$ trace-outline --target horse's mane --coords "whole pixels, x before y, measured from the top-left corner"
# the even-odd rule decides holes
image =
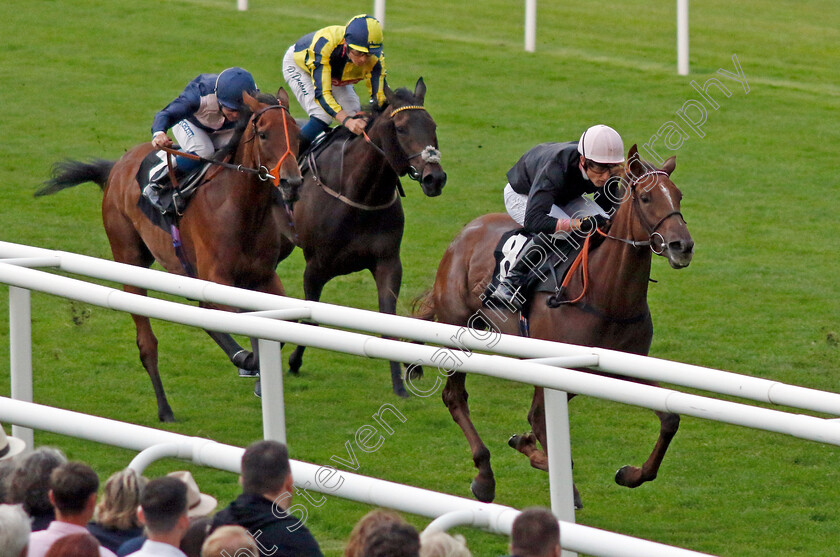
[[[386,101],[380,106],[375,103],[370,103],[369,105],[362,108],[362,112],[368,115],[368,123],[364,131],[369,130],[375,122],[389,106],[389,102]],[[399,88],[393,92],[395,97],[403,102],[402,105],[416,104],[417,101],[412,91],[406,88]],[[341,126],[334,132],[336,140],[341,138],[352,137],[357,137],[345,127]]]
[[[234,129],[234,133],[228,143],[224,146],[214,155],[213,159],[221,161],[230,156],[232,157],[237,151],[239,144],[253,114],[247,106],[243,105],[243,110],[240,111],[238,120]],[[274,105],[279,105],[279,100],[272,95],[258,91],[253,97],[259,102],[263,104]]]

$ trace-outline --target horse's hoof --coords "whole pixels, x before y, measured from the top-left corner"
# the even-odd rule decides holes
[[[299,375],[300,370],[302,363],[302,358],[298,356],[293,352],[288,361],[288,368],[290,373],[294,375]]]
[[[259,370],[250,370],[242,368],[238,368],[238,374],[240,378],[257,378],[260,374]]]
[[[508,443],[509,446],[514,449],[521,452],[523,446],[535,442],[535,437],[534,439],[533,433],[525,433],[521,434],[514,434],[509,438]]]
[[[642,482],[637,478],[635,479],[631,476],[638,476],[640,471],[638,468],[629,465],[625,465],[616,472],[615,477],[615,482],[619,485],[626,487],[633,488],[638,487]]]
[[[393,392],[398,396],[402,398],[408,398],[411,396],[410,395],[403,385],[398,386],[400,387],[394,387]]]
[[[254,394],[257,398],[261,398],[261,381],[258,379],[254,387]]]
[[[159,413],[159,421],[165,423],[173,423],[176,421],[174,417],[174,414],[171,411],[167,412]]]
[[[576,487],[574,487],[574,506],[575,510],[579,510],[583,508],[582,500],[580,495]]]
[[[411,365],[406,367],[406,378],[411,381],[420,380],[424,374],[422,366],[418,365]]]
[[[495,481],[487,482],[480,482],[477,477],[471,483],[470,487],[471,491],[477,500],[484,503],[491,503],[495,497]]]
[[[259,362],[257,357],[251,352],[245,350],[241,350],[234,355],[232,362],[236,367],[240,369],[240,376],[242,370],[257,372],[259,371]]]

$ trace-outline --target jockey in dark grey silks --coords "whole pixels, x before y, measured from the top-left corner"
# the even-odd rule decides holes
[[[605,125],[597,125],[585,130],[579,142],[540,144],[525,153],[507,173],[508,183],[504,190],[505,207],[510,215],[531,237],[520,252],[515,263],[490,296],[519,311],[525,300],[522,292],[533,265],[532,251],[544,249],[545,242],[570,233],[579,233],[586,235],[605,222],[605,218],[600,215],[571,218],[559,208],[585,194],[595,193],[594,200],[603,212],[610,216],[614,211],[616,202],[605,195],[599,195],[606,182],[616,176],[624,160],[623,140],[615,130]]]
[[[180,95],[155,115],[152,126],[152,144],[156,149],[173,146],[173,142],[166,134],[170,128],[181,151],[207,158],[231,139],[243,104],[243,91],[254,95],[258,90],[253,77],[248,71],[238,67],[231,67],[218,74],[201,74],[191,81]],[[167,168],[165,162],[153,170],[152,181],[148,189],[150,200],[154,205],[162,187],[156,181],[166,178]],[[182,173],[189,173],[202,163],[193,159],[177,156],[174,163]]]

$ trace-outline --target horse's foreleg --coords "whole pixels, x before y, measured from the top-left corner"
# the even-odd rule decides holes
[[[620,485],[633,488],[638,486],[645,482],[655,480],[662,461],[672,439],[678,430],[680,419],[678,414],[656,411],[661,423],[659,437],[651,454],[641,468],[627,465],[618,470],[614,480]]]
[[[401,260],[397,257],[386,261],[380,261],[372,271],[377,287],[379,312],[389,314],[396,314],[396,306],[401,284],[402,270]],[[399,362],[390,361],[390,367],[393,393],[405,398],[409,396],[404,386],[401,374],[401,366]],[[388,337],[383,335],[383,338],[394,338]]]
[[[166,397],[158,369],[158,342],[152,330],[149,317],[132,314],[136,329],[136,341],[141,362],[148,374],[152,383],[157,402],[159,421],[164,422],[174,422],[174,415]],[[125,291],[135,294],[146,295],[146,290],[126,285]]]
[[[472,482],[470,488],[476,498],[483,502],[492,502],[495,497],[495,479],[490,463],[490,452],[484,444],[470,419],[468,403],[468,394],[465,388],[466,373],[456,372],[448,377],[447,382],[442,394],[442,398],[452,417],[462,430],[470,446],[474,464],[478,471],[476,478]]]
[[[230,334],[217,332],[208,330],[207,333],[225,353],[229,359],[240,371],[240,375],[245,376],[254,376],[259,370],[259,362],[256,354],[242,347]]]
[[[509,445],[529,458],[531,467],[548,472],[548,458],[546,452],[548,444],[546,422],[544,392],[543,388],[535,387],[534,395],[528,416],[528,420],[532,428],[532,433],[520,435],[513,435],[509,440]],[[582,500],[576,487],[573,483],[574,504],[576,509],[582,509]],[[543,448],[541,450],[537,445],[537,441]],[[575,395],[571,394],[567,396],[570,399]]]
[[[307,263],[304,273],[304,294],[306,300],[317,301],[319,300],[324,286],[330,277],[326,277]],[[289,371],[294,374],[298,374],[302,363],[302,359],[306,346],[298,345],[289,358]]]

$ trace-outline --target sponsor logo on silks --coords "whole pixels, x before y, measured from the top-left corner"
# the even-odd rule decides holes
[[[308,96],[310,94],[307,90],[306,83],[302,79],[302,74],[298,71],[296,66],[290,65],[287,68],[288,80],[294,80],[299,88],[302,92],[304,96]]]
[[[179,124],[184,131],[187,135],[187,137],[194,137],[194,132],[192,128],[188,122],[184,120],[182,120]]]

